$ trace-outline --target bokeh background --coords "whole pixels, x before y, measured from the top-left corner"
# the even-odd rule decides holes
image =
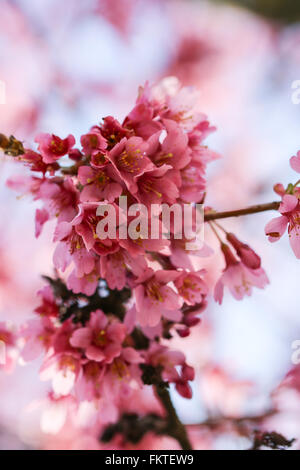
[[[196,86],[201,91],[201,109],[218,128],[209,138],[208,144],[224,156],[210,167],[207,203],[220,211],[273,200],[272,185],[280,181],[285,184],[296,179],[288,165],[288,159],[300,149],[300,106],[292,103],[292,83],[300,77],[300,3],[292,0],[243,0],[234,2],[181,0],[0,0],[0,79],[6,86],[6,103],[0,105],[0,132],[14,135],[31,145],[36,134],[42,131],[64,136],[72,132],[77,138],[105,115],[113,115],[121,120],[134,103],[138,86],[146,81],[155,82],[163,77],[175,75],[186,85]],[[300,268],[289,247],[287,237],[275,245],[270,245],[264,235],[264,226],[273,214],[266,213],[225,222],[226,228],[233,230],[260,253],[271,283],[265,291],[256,291],[252,297],[238,303],[227,294],[221,307],[210,303],[201,323],[190,338],[173,342],[180,348],[185,340],[184,352],[197,371],[193,399],[188,401],[173,394],[178,413],[186,424],[194,426],[212,417],[258,415],[272,407],[272,393],[291,366],[292,342],[300,337],[299,276]],[[0,319],[17,325],[29,318],[36,304],[36,290],[42,285],[41,274],[52,274],[51,226],[47,227],[38,241],[34,237],[34,221],[35,203],[25,196],[21,198],[5,186],[7,178],[23,170],[4,156],[0,162]],[[55,436],[45,421],[45,413],[54,423],[56,410],[47,408],[46,394],[50,385],[38,381],[39,360],[30,365],[18,364],[11,374],[0,370],[0,445],[2,449],[84,447]],[[294,394],[280,398],[280,413],[269,420],[269,430],[277,429],[288,437],[300,438],[300,397]],[[197,448],[242,449],[249,447],[249,440],[226,426],[221,432],[197,431]],[[218,262],[213,258],[206,262],[213,269],[219,269]]]

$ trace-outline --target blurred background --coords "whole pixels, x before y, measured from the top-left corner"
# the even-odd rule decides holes
[[[237,0],[232,2],[183,0],[0,0],[0,81],[5,84],[6,103],[0,105],[0,132],[14,135],[30,146],[37,132],[48,132],[63,136],[72,133],[77,138],[105,115],[113,115],[121,120],[133,105],[139,85],[172,75],[177,76],[183,84],[196,86],[201,91],[201,109],[218,130],[209,137],[208,144],[224,156],[210,167],[207,203],[222,211],[273,200],[272,185],[281,181],[284,185],[295,180],[287,160],[300,149],[300,106],[293,103],[293,82],[300,79],[300,2],[289,0]],[[239,303],[226,294],[222,307],[210,303],[201,323],[188,339],[174,341],[174,347],[183,348],[189,361],[197,370],[193,399],[189,401],[172,394],[182,421],[192,427],[212,417],[227,416],[259,415],[272,407],[272,392],[291,367],[292,342],[300,338],[299,265],[288,245],[288,236],[275,245],[270,245],[264,235],[264,224],[274,215],[267,213],[224,222],[225,227],[234,231],[260,254],[271,285]],[[4,185],[8,177],[22,172],[22,168],[2,157],[0,179],[0,320],[20,324],[30,317],[37,303],[35,292],[42,284],[40,274],[51,274],[52,245],[50,225],[37,241],[34,237],[34,203],[27,197],[16,198],[16,194]],[[57,448],[73,444],[63,443],[41,424],[41,416],[48,411],[45,397],[50,384],[40,383],[38,376],[39,360],[25,367],[19,364],[10,375],[0,369],[0,449]],[[269,420],[269,430],[277,429],[290,438],[300,438],[300,397],[295,394],[280,398],[280,413]],[[222,428],[222,432],[198,432],[196,448],[241,449],[249,447],[249,440],[231,429]],[[205,263],[213,271],[221,268],[213,257]]]

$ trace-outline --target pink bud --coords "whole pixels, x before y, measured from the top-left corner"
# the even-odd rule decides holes
[[[190,399],[192,398],[192,390],[190,386],[187,382],[181,381],[183,382],[179,381],[177,382],[175,387],[177,391],[181,396],[185,398]]]
[[[193,381],[195,377],[195,373],[194,368],[186,364],[184,364],[182,368],[182,373],[181,375],[183,380],[189,381]]]
[[[192,314],[185,316],[184,321],[183,319],[184,324],[188,327],[192,327],[198,324],[201,320],[198,318],[193,315],[195,314]]]
[[[82,153],[78,150],[80,149],[71,149],[68,154],[69,158],[73,160],[73,161],[77,161],[81,160],[82,156]]]
[[[245,244],[238,240],[236,236],[232,233],[228,233],[227,235],[227,239],[235,249],[237,253],[244,265],[251,269],[256,269],[260,268],[261,264],[261,260],[260,258],[249,245]]]
[[[185,328],[183,329],[177,329],[177,332],[180,337],[184,338],[189,336],[190,334],[190,330],[189,328]]]
[[[285,190],[284,186],[280,183],[278,183],[273,186],[273,188],[274,192],[279,195],[282,196],[285,194]]]
[[[221,248],[225,259],[226,265],[227,268],[233,265],[239,264],[238,263],[238,261],[232,252],[230,248],[227,244],[223,243],[222,242]]]

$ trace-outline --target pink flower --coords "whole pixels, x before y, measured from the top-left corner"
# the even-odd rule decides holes
[[[80,354],[73,352],[61,352],[61,353],[52,355],[45,360],[40,370],[40,377],[42,381],[46,381],[51,380],[54,393],[59,396],[67,396],[72,390],[80,372],[81,365]]]
[[[97,288],[99,279],[99,275],[98,268],[96,267],[92,271],[79,277],[78,277],[76,269],[72,271],[67,280],[67,285],[68,289],[70,289],[75,293],[82,293],[88,296],[90,296],[94,294]]]
[[[143,256],[136,256],[134,259],[128,252],[121,248],[118,252],[104,256],[101,256],[100,261],[100,267],[101,277],[105,279],[110,289],[118,289],[120,290],[124,288],[126,284],[126,275],[130,270],[135,276],[140,276],[147,266],[146,261]]]
[[[125,338],[125,327],[119,322],[110,322],[101,310],[97,310],[91,314],[90,320],[85,327],[75,330],[70,339],[70,344],[74,347],[83,349],[87,358],[96,362],[111,363],[115,357],[120,355],[122,347],[122,343]]]
[[[128,139],[123,138],[120,143],[117,143],[109,153],[109,158],[121,180],[124,181],[129,191],[134,195],[137,191],[137,185],[135,181],[136,177],[141,175],[146,171],[156,168],[146,154],[148,145],[141,137],[132,137]]]
[[[179,190],[176,183],[178,182],[177,174],[172,171],[168,171],[173,168],[169,165],[165,165],[145,172],[140,176],[136,178],[136,198],[142,203],[146,205],[155,204],[166,202],[172,204],[175,202],[179,195]]]
[[[101,133],[105,138],[107,142],[107,150],[111,150],[117,143],[121,141],[124,137],[129,138],[133,136],[132,130],[122,126],[116,119],[111,116],[106,116],[108,117],[103,118],[103,123],[100,125]]]
[[[72,223],[66,222],[61,222],[56,227],[54,235],[54,241],[60,241],[57,246],[54,252],[53,259],[54,266],[58,269],[65,271],[72,261],[74,262],[76,269],[76,276],[81,277],[92,272],[95,267],[95,256],[92,252],[88,252],[85,247],[82,237],[78,235]]]
[[[153,101],[160,104],[161,107],[159,113],[161,117],[174,120],[186,131],[190,131],[200,122],[206,120],[206,116],[198,111],[199,93],[194,87],[182,87],[179,81],[176,77],[168,77],[160,81],[158,85],[154,87],[150,90],[150,94]]]
[[[298,194],[295,190],[295,195],[290,194],[286,194],[282,197],[282,201],[279,208],[279,211],[282,215],[273,219],[267,224],[265,228],[265,232],[268,237],[270,242],[274,242],[280,239],[288,227],[288,231],[290,240],[290,243],[296,257],[300,260],[300,206],[298,196]]]
[[[174,120],[164,119],[163,122],[164,127],[167,134],[160,147],[160,149],[157,149],[153,156],[153,160],[156,165],[160,166],[163,164],[167,164],[178,170],[182,169],[190,163],[191,159],[191,151],[188,147],[188,136]],[[159,140],[161,134],[160,132],[154,135],[157,140]]]
[[[205,192],[206,186],[206,181],[203,175],[203,170],[196,166],[189,165],[181,171],[181,176],[182,184],[180,188],[180,196],[183,201],[188,202],[193,202],[200,203],[202,200]]]
[[[300,151],[298,151],[296,156],[291,157],[290,161],[290,165],[294,171],[300,173]]]
[[[23,161],[27,167],[28,166],[29,166],[31,171],[36,172],[42,172],[44,175],[48,170],[52,176],[53,173],[54,174],[57,169],[59,169],[59,165],[55,162],[51,163],[45,163],[44,159],[43,158],[40,154],[29,149],[26,149],[25,153],[19,157],[21,161]]]
[[[42,133],[35,137],[35,142],[39,143],[38,149],[42,156],[44,163],[53,163],[61,157],[67,154],[75,144],[75,139],[73,135],[69,135],[66,139],[60,139],[57,135],[51,134]]]
[[[44,209],[38,209],[36,210],[35,221],[35,234],[36,238],[38,238],[42,231],[43,226],[49,219],[49,214],[47,210],[43,208]]]
[[[20,331],[20,336],[25,343],[25,344],[21,352],[21,355],[25,361],[31,361],[35,359],[43,352],[49,350],[52,345],[54,337],[56,330],[53,323],[50,318],[46,316],[37,319],[29,320],[27,324],[22,327]]]
[[[223,244],[222,249],[226,262],[226,266],[221,277],[215,286],[214,297],[217,302],[221,304],[223,297],[224,286],[228,287],[231,293],[235,299],[240,300],[246,295],[250,297],[253,287],[264,288],[269,282],[265,272],[261,267],[257,269],[252,269],[236,259],[232,253],[228,245]]]
[[[180,273],[180,275],[176,280],[175,278],[174,284],[177,288],[178,292],[183,299],[186,304],[189,305],[201,304],[206,296],[208,292],[208,288],[203,280],[203,276],[206,271],[202,270],[197,272],[186,272]]]
[[[244,265],[251,269],[256,269],[260,268],[261,264],[261,260],[260,258],[249,245],[243,243],[239,241],[237,237],[232,233],[227,233],[226,237],[227,239],[235,249],[237,254],[241,260]]]
[[[42,302],[40,306],[35,309],[35,312],[41,316],[53,317],[57,317],[59,313],[58,305],[57,305],[53,292],[52,288],[50,286],[46,286],[44,287],[38,291],[38,295],[42,297]]]
[[[45,180],[42,181],[37,191],[36,199],[41,199],[45,204],[45,210],[49,213],[49,217],[53,218],[57,218],[58,222],[65,221],[71,221],[77,213],[77,209],[79,197],[79,192],[75,186],[71,177],[67,177],[63,180],[59,179]],[[38,213],[37,227],[39,227],[46,217],[46,213]]]
[[[94,361],[89,361],[82,364],[82,367],[76,382],[75,389],[76,397],[81,401],[91,401],[100,399],[105,401],[106,396],[104,394],[105,390],[103,390],[103,377],[105,373],[105,366],[101,363]]]
[[[181,315],[180,308],[182,304],[182,299],[178,295],[171,287],[167,285],[169,282],[173,281],[179,277],[180,273],[176,271],[166,271],[162,270],[154,271],[149,267],[142,276],[137,281],[138,284],[134,291],[136,302],[137,317],[139,322],[142,326],[154,326],[158,324],[162,316],[173,321],[180,321]]]
[[[107,145],[106,139],[102,136],[100,129],[96,126],[94,126],[89,133],[86,134],[81,136],[81,144],[83,148],[84,153],[87,155],[94,155],[102,152],[106,149]]]
[[[93,250],[97,254],[101,255],[104,254],[113,253],[119,250],[119,244],[117,239],[111,239],[107,238],[102,240],[100,240],[97,234],[97,224],[102,219],[95,214],[100,203],[86,202],[88,203],[78,204],[79,212],[75,218],[71,222],[73,226],[75,226],[76,233],[81,236],[85,246],[88,251]],[[117,207],[115,206],[115,207],[117,211]]]
[[[122,186],[118,183],[114,181],[110,175],[110,172],[104,169],[94,169],[88,166],[81,166],[78,171],[78,177],[79,181],[84,187],[80,194],[80,199],[82,202],[95,201],[107,200],[108,202],[112,202],[121,195],[122,191]]]
[[[153,343],[146,354],[146,364],[150,364],[155,367],[162,367],[162,378],[170,383],[175,383],[175,387],[179,394],[185,398],[192,398],[192,391],[188,382],[194,380],[194,369],[186,364],[184,354],[179,351],[174,351],[170,350],[165,346]]]

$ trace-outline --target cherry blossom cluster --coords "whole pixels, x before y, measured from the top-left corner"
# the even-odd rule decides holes
[[[264,288],[268,282],[259,257],[252,249],[212,219],[213,209],[206,207],[204,213],[218,242],[225,266],[220,278],[210,286],[205,269],[196,269],[193,258],[209,256],[213,251],[207,244],[192,252],[186,250],[185,238],[178,239],[174,228],[169,237],[130,239],[121,237],[118,225],[114,237],[98,238],[97,225],[104,217],[97,214],[100,204],[109,203],[120,213],[119,196],[126,196],[129,201],[149,207],[153,204],[190,204],[194,209],[196,204],[204,202],[206,193],[206,166],[220,156],[203,144],[205,139],[213,130],[205,115],[197,111],[197,94],[193,89],[181,87],[172,77],[155,86],[146,85],[140,89],[135,106],[121,123],[110,115],[81,136],[78,148],[73,134],[63,139],[53,134],[40,134],[36,137],[37,149],[28,149],[13,137],[0,136],[0,146],[8,154],[22,162],[30,171],[28,176],[7,181],[10,187],[30,193],[41,206],[36,210],[35,233],[38,238],[45,223],[52,218],[56,221],[53,238],[56,245],[53,258],[55,277],[46,279],[47,285],[39,291],[40,303],[35,311],[35,317],[22,326],[18,339],[23,361],[31,361],[43,353],[43,362],[40,373],[42,380],[51,380],[54,401],[64,397],[95,403],[103,422],[120,419],[120,402],[134,390],[149,385],[155,386],[159,397],[165,400],[162,390],[172,383],[180,395],[191,399],[192,393],[189,382],[194,379],[194,369],[187,364],[183,353],[169,349],[168,340],[175,336],[184,338],[190,334],[190,329],[199,323],[199,315],[204,309],[212,286],[216,302],[222,303],[224,287],[238,300],[251,293],[253,287]],[[298,198],[290,192],[283,197],[285,205]],[[185,446],[184,432],[179,441]],[[283,217],[289,222],[285,211]]]

